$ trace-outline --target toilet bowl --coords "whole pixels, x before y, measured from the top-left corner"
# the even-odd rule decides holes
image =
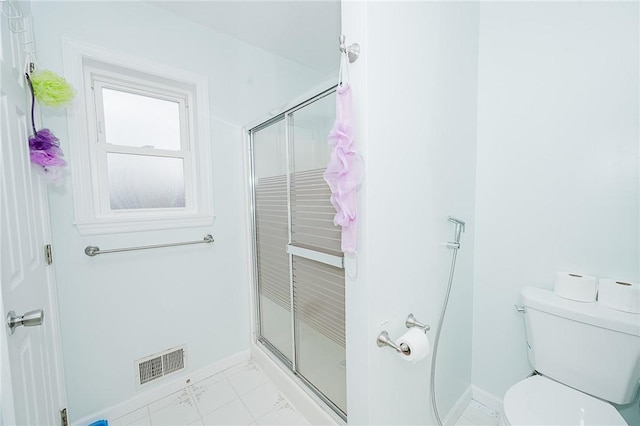
[[[616,409],[609,403],[581,392],[542,376],[536,375],[521,381],[512,386],[504,396],[503,406],[498,425],[523,425],[540,426],[545,425],[562,426],[566,425],[578,426],[627,426],[626,422]]]

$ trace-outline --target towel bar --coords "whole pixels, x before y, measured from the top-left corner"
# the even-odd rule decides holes
[[[207,233],[202,240],[186,242],[172,243],[153,245],[144,246],[102,250],[96,246],[87,246],[84,251],[86,255],[92,257],[101,254],[120,252],[141,250],[157,248],[168,247],[197,244],[210,243],[214,242],[213,236]]]

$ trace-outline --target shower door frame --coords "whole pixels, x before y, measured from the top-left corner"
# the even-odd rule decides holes
[[[258,120],[244,127],[247,146],[249,180],[248,184],[249,196],[249,209],[251,228],[251,236],[252,290],[253,340],[256,344],[260,343],[268,349],[270,353],[283,363],[291,373],[297,377],[309,390],[345,422],[347,421],[347,414],[302,375],[298,373],[297,366],[296,329],[295,323],[296,318],[293,295],[292,253],[288,252],[289,262],[289,295],[291,314],[291,338],[292,352],[290,360],[277,348],[261,335],[261,319],[259,287],[256,209],[255,186],[255,160],[253,150],[253,134],[258,131],[284,120],[285,129],[285,162],[287,166],[287,199],[288,221],[288,239],[291,244],[291,198],[290,194],[291,174],[291,162],[290,153],[291,149],[290,132],[292,114],[317,101],[336,92],[338,85],[333,80],[320,86],[315,90],[289,103],[282,108],[271,113],[264,120]],[[309,259],[319,261],[310,257],[304,256]]]

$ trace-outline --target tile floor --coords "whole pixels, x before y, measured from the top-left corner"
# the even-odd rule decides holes
[[[201,381],[192,384],[175,393],[109,422],[110,426],[120,426],[137,425],[142,426],[173,425],[306,425],[310,424],[292,406],[263,372],[251,361],[246,361]]]
[[[296,426],[309,425],[305,418],[291,405],[270,380],[253,361],[249,360],[203,380],[193,383],[179,391],[120,417],[109,421],[110,426],[155,426],[198,425],[202,426],[215,425],[275,425],[279,426],[292,425]],[[463,413],[455,426],[495,426],[498,422],[498,414],[473,400]]]
[[[496,426],[498,423],[499,413],[492,410],[474,400],[472,400],[468,407],[467,407],[458,421],[457,420],[456,426]]]

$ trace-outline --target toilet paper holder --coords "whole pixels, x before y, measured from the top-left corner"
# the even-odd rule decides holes
[[[388,332],[384,329],[377,337],[376,343],[378,347],[382,347],[387,346],[392,348],[400,353],[406,354],[410,353],[409,347],[405,344],[397,345],[389,336]],[[421,322],[417,320],[413,314],[409,314],[405,322],[405,326],[408,328],[416,327],[421,329],[425,333],[430,330],[430,326]]]
[[[377,346],[381,347],[388,346],[400,353],[406,354],[410,353],[409,347],[405,344],[397,345],[391,340],[387,331],[385,330],[380,333],[377,338]]]
[[[430,326],[426,324],[422,323],[416,319],[412,313],[410,313],[407,318],[405,322],[405,326],[408,328],[416,327],[422,329],[425,333],[430,330]]]

